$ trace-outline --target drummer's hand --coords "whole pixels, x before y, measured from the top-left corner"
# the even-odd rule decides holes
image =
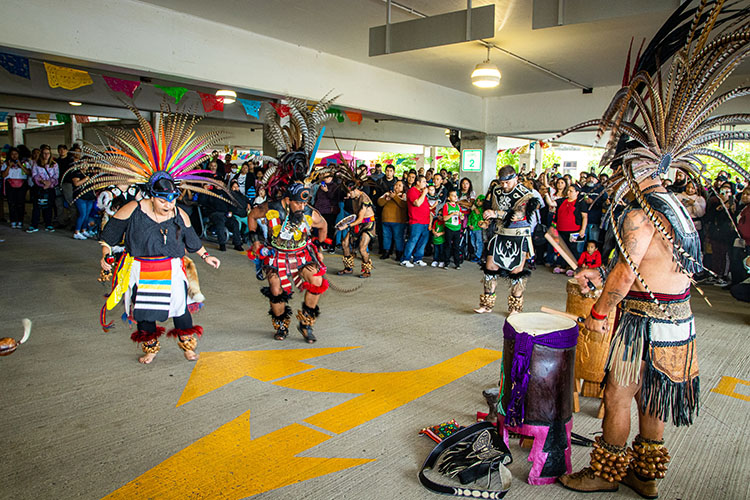
[[[602,283],[601,276],[598,269],[581,268],[577,270],[574,276],[578,283],[581,289],[581,292],[585,294],[591,291],[588,284],[589,281],[597,287],[601,287]]]
[[[597,320],[589,315],[584,322],[584,327],[590,331],[606,334],[609,328],[609,323],[606,318],[603,320]]]
[[[102,269],[107,272],[111,271],[112,267],[111,264],[107,263],[105,257],[102,257],[100,263]]]
[[[259,252],[263,244],[259,241],[255,241],[252,246],[251,249],[252,254],[256,256],[256,257],[259,256]]]

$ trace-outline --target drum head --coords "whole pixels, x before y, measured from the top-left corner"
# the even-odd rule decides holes
[[[516,332],[523,332],[533,336],[544,335],[556,331],[565,330],[576,326],[576,322],[571,319],[558,315],[550,314],[539,312],[531,312],[527,313],[518,313],[511,316],[506,319]]]

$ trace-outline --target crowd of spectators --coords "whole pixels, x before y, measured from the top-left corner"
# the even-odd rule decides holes
[[[442,269],[460,269],[465,260],[482,265],[484,244],[489,236],[483,216],[485,196],[475,191],[471,181],[445,169],[410,169],[397,176],[394,165],[377,164],[368,175],[364,190],[374,202],[377,236],[372,245],[382,260],[393,258],[405,268],[430,266]],[[56,157],[48,144],[30,150],[24,146],[9,149],[0,167],[3,182],[0,194],[7,203],[10,227],[31,233],[67,228],[75,239],[97,238],[103,208],[94,192],[79,195],[88,178],[74,166],[81,154],[81,147],[75,143],[70,149],[59,144]],[[605,266],[616,245],[609,230],[610,220],[604,216],[611,204],[603,187],[609,177],[582,172],[575,178],[569,174],[561,174],[556,165],[538,175],[520,174],[520,181],[534,193],[541,203],[531,222],[535,255],[528,263],[529,267],[547,266],[555,273],[573,273],[543,237],[549,227],[555,227],[582,267]],[[696,184],[680,172],[663,183],[682,203],[700,233],[705,265],[712,273],[704,272],[696,277],[698,281],[728,288],[748,278],[743,262],[750,252],[750,188],[723,170],[712,181],[712,186]],[[230,202],[209,195],[188,193],[179,200],[180,206],[188,212],[201,237],[215,242],[223,252],[230,237],[235,250],[242,250],[247,229],[247,214],[252,207],[265,201],[265,194],[259,182],[264,170],[256,159],[234,165],[229,153],[222,158],[215,150],[204,164],[210,175],[226,184],[230,194]],[[336,223],[352,213],[352,203],[340,182],[329,175],[313,191],[313,206],[329,224],[331,241],[325,250],[334,253],[344,234],[333,230]],[[31,205],[30,222],[26,225],[26,205]],[[4,203],[0,202],[0,219],[5,220]]]

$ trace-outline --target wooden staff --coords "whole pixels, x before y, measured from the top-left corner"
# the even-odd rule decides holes
[[[573,270],[577,269],[578,264],[573,255],[562,239],[560,239],[558,231],[554,228],[550,226],[544,237],[563,258],[566,262]],[[596,286],[587,278],[587,285],[590,290],[595,290]]]
[[[542,306],[541,309],[542,312],[550,314],[553,314],[565,317],[577,322],[582,323],[585,321],[585,318],[561,311],[544,306]]]
[[[576,269],[578,266],[577,262],[569,249],[564,242],[560,239],[558,231],[554,228],[550,226],[544,237],[563,258],[572,269]]]

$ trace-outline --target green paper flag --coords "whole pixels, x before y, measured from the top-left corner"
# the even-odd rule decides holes
[[[334,116],[339,123],[340,123],[344,122],[344,116],[343,112],[339,109],[334,107],[329,107],[326,111],[326,113],[334,115]]]
[[[177,105],[184,95],[188,90],[188,89],[181,87],[170,87],[159,85],[154,86],[164,91],[168,95],[174,98]]]
[[[66,124],[71,123],[71,117],[69,114],[57,113],[56,115],[56,119],[59,123]]]

